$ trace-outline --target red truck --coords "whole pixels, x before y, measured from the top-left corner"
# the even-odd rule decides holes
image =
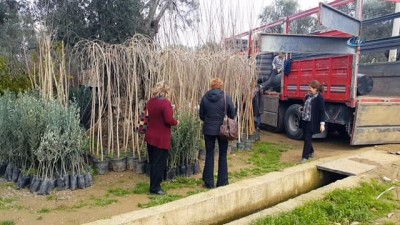
[[[377,53],[400,48],[400,36],[369,40],[361,44],[363,37],[361,28],[365,25],[375,25],[382,21],[393,20],[400,17],[400,12],[366,20],[362,20],[362,1],[350,0],[335,0],[327,4],[320,3],[318,7],[294,14],[234,36],[228,40],[248,37],[248,49],[243,51],[252,57],[256,51],[256,68],[260,78],[268,77],[271,73],[273,56],[271,52],[300,53],[306,53],[306,57],[293,58],[290,73],[286,76],[282,76],[279,90],[264,92],[263,99],[264,105],[261,116],[261,123],[270,126],[276,131],[285,131],[288,137],[295,139],[301,139],[304,133],[299,128],[300,108],[303,104],[303,99],[308,90],[308,85],[311,80],[319,80],[324,86],[326,91],[323,95],[325,99],[327,130],[336,130],[341,134],[351,137],[350,144],[355,145],[400,143],[400,61],[365,64],[358,63],[362,52]],[[310,16],[318,13],[318,22],[331,30],[327,32],[311,35],[304,35],[290,34],[291,23],[296,20]],[[356,7],[355,18],[333,8],[355,3]],[[284,34],[261,34],[253,40],[259,33],[277,26],[282,26]],[[364,87],[360,87],[359,78],[372,78],[364,80]],[[326,136],[326,132],[315,136]],[[365,87],[373,89],[365,91]],[[373,85],[367,83],[372,81]]]
[[[368,95],[352,97],[351,91],[356,89],[353,78],[354,73],[353,55],[343,55],[339,56],[314,57],[292,61],[290,73],[286,76],[282,76],[281,88],[280,92],[271,91],[263,93],[264,108],[261,118],[261,123],[273,127],[275,131],[285,131],[288,137],[295,139],[301,139],[304,133],[299,129],[300,111],[304,97],[308,90],[308,85],[311,80],[318,80],[324,85],[325,89],[324,97],[326,106],[326,119],[328,130],[337,130],[340,134],[350,136],[352,145],[400,143],[400,62],[368,64],[360,64],[358,70],[362,74],[366,74],[373,79],[373,89]],[[271,58],[262,53],[257,58]]]

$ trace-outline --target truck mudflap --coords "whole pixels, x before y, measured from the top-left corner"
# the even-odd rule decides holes
[[[353,130],[351,140],[352,145],[386,144],[391,143],[400,143],[400,102],[358,102],[356,107],[355,116],[355,121],[353,125]]]

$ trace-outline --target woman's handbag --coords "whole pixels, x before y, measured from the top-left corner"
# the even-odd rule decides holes
[[[227,140],[237,140],[238,138],[238,125],[237,121],[228,117],[227,114],[226,96],[224,92],[224,95],[225,113],[222,125],[220,126],[219,137],[220,137]]]

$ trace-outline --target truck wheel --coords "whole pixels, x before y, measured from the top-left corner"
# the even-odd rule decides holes
[[[301,117],[301,113],[300,111],[301,105],[297,104],[293,104],[288,107],[285,113],[285,116],[284,123],[286,135],[290,138],[298,140],[303,138],[303,131],[299,126]]]

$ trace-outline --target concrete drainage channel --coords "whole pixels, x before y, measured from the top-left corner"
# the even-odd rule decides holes
[[[248,224],[261,217],[294,209],[307,201],[322,198],[324,193],[331,191],[336,188],[352,187],[357,185],[361,179],[358,175],[382,165],[394,162],[400,159],[399,157],[376,151],[372,151],[336,160],[324,159],[289,168],[281,172],[275,172],[262,176],[242,181],[223,187],[212,190],[159,206],[118,215],[111,218],[88,223],[92,225],[135,224],[172,224],[176,225],[197,224]]]

